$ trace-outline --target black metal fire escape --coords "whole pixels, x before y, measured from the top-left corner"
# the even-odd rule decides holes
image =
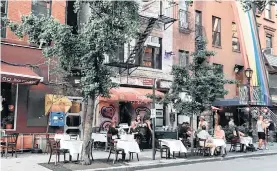
[[[136,70],[139,66],[141,58],[143,55],[145,47],[144,45],[147,39],[151,33],[156,24],[163,23],[164,25],[164,30],[165,30],[173,24],[177,20],[173,18],[169,17],[166,16],[162,14],[162,8],[160,9],[161,13],[157,18],[153,17],[148,17],[140,15],[140,19],[145,19],[148,21],[147,25],[145,29],[142,33],[138,33],[138,38],[136,39],[136,43],[132,50],[131,51],[126,61],[124,59],[120,61],[110,61],[110,62],[105,64],[105,65],[113,67],[118,67],[120,72],[119,73],[120,75],[127,70],[127,76],[129,75]],[[160,3],[160,7],[162,7],[162,3],[161,1]]]
[[[150,18],[147,26],[143,33],[139,33],[139,37],[137,42],[129,56],[126,62],[128,63],[132,63],[133,64],[137,62],[136,59],[137,61],[140,54],[141,54],[144,49],[144,44],[146,41],[148,37],[151,33],[157,20],[159,19],[155,18]]]

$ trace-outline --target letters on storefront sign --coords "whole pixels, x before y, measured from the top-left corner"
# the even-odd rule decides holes
[[[40,81],[39,80],[30,78],[25,78],[13,76],[10,76],[2,74],[1,77],[1,82],[13,83],[28,84],[36,84]]]

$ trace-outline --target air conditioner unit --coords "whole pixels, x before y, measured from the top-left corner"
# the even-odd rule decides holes
[[[273,48],[267,48],[263,50],[263,52],[264,54],[273,55],[273,52],[274,54]]]
[[[144,45],[147,46],[160,47],[159,38],[160,37],[150,36],[149,36],[146,41]]]

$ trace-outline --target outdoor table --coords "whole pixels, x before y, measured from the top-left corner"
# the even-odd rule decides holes
[[[135,140],[130,141],[126,140],[116,139],[116,148],[120,148],[124,150],[125,154],[129,154],[130,156],[130,153],[134,153],[139,154],[141,152],[138,144]]]
[[[226,144],[224,140],[223,139],[219,139],[213,138],[213,143],[215,146],[216,147],[223,147],[221,146],[226,147]]]
[[[56,141],[59,140],[70,140],[70,135],[64,134],[55,134],[54,140]]]
[[[185,153],[187,153],[187,149],[186,148],[181,141],[182,140],[168,139],[160,139],[161,141],[161,145],[165,145],[165,146],[169,147],[171,155],[172,153],[172,156],[174,152]]]
[[[63,149],[68,149],[71,157],[73,158],[73,156],[80,154],[81,154],[82,150],[83,141],[77,140],[60,140],[60,148]]]
[[[120,135],[120,139],[122,140],[133,141],[134,139],[134,134],[126,134],[124,135]]]
[[[107,133],[92,133],[92,138],[94,141],[95,142],[105,143],[105,151],[107,151],[107,144],[108,146],[107,141]],[[94,143],[93,145],[93,150],[94,148]]]

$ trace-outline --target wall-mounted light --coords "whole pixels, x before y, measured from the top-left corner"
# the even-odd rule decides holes
[[[234,71],[236,74],[240,72],[243,68],[243,66],[239,65],[236,64],[234,67]]]

